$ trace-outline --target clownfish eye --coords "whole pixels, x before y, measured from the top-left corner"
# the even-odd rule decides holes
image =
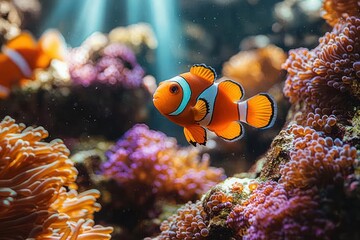
[[[175,94],[177,94],[179,91],[179,86],[176,84],[172,84],[169,89],[170,93]]]

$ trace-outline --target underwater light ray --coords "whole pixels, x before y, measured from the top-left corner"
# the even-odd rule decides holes
[[[138,21],[143,21],[141,18],[143,17],[140,15],[141,11],[139,11],[142,7],[141,2],[143,1],[141,0],[129,0],[131,1],[127,1],[127,23],[130,24],[134,24],[140,22]]]
[[[47,17],[46,21],[41,22],[39,29],[40,29],[40,32],[44,32],[46,29],[55,27],[58,28],[62,24],[60,19],[64,19],[64,13],[66,13],[70,14],[76,10],[81,4],[80,0],[75,2],[72,0],[58,0],[52,5],[50,9],[47,9]]]
[[[162,80],[168,78],[175,73],[179,72],[177,56],[175,56],[176,51],[175,49],[182,47],[180,29],[181,28],[179,19],[178,14],[178,10],[177,1],[171,0],[151,0],[150,6],[151,16],[151,23],[154,28],[155,33],[158,39],[159,45],[156,52],[157,60],[157,79]]]
[[[69,39],[73,44],[78,45],[87,37],[96,31],[101,31],[104,27],[105,20],[106,14],[106,9],[107,1],[99,0],[94,0],[90,1],[88,0],[81,2],[83,6],[78,9],[82,9],[77,18],[76,19],[73,29],[70,29],[71,34]]]

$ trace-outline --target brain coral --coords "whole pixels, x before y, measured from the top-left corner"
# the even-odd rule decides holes
[[[30,127],[26,128],[24,124],[16,124],[14,120],[6,116],[0,123],[0,234],[2,238],[11,239],[17,238],[24,239],[29,237],[39,239],[63,239],[69,237],[75,239],[89,237],[100,239],[110,239],[111,227],[94,226],[93,213],[100,210],[100,206],[96,201],[100,193],[95,189],[77,194],[75,180],[77,176],[77,171],[74,167],[72,161],[68,158],[69,152],[60,139],[49,142],[40,141],[48,136],[47,131],[41,127],[35,128]]]

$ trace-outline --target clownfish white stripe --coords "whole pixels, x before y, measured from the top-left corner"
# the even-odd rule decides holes
[[[183,93],[183,96],[180,104],[177,109],[173,112],[168,115],[170,115],[175,116],[181,114],[186,107],[189,102],[192,93],[191,90],[189,83],[183,78],[179,76],[175,76],[177,77],[172,78],[166,81],[173,81],[178,83],[182,89]]]
[[[24,76],[29,78],[32,74],[32,71],[29,65],[23,56],[22,56],[16,51],[6,47],[2,47],[2,52],[10,58],[19,68]]]
[[[247,101],[242,101],[244,102],[238,102],[239,118],[240,121],[247,123],[247,110],[248,106]]]
[[[208,126],[210,123],[212,119],[215,101],[217,95],[218,89],[218,83],[214,83],[214,84],[210,86],[201,93],[197,99],[197,100],[201,99],[205,99],[207,101],[209,109],[208,108],[208,113],[203,120],[202,120],[198,123],[202,126]]]

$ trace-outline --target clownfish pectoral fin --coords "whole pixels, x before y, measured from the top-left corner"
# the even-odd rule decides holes
[[[220,130],[215,130],[216,135],[220,137],[226,141],[231,141],[229,142],[235,141],[243,137],[244,133],[244,130],[242,124],[239,122],[234,121],[229,124],[224,129]]]
[[[195,121],[198,122],[199,122],[205,118],[205,117],[209,112],[209,106],[208,102],[204,99],[200,98],[196,103],[194,107],[193,108]]]
[[[211,67],[204,64],[194,64],[190,69],[190,73],[191,73],[208,81],[212,84],[216,78],[216,74],[214,69]]]
[[[244,91],[242,86],[238,83],[231,80],[225,80],[221,82],[220,82],[218,86],[219,91],[222,91],[227,94],[232,101],[237,101],[241,100],[244,96]]]
[[[277,111],[276,103],[270,95],[266,93],[261,93],[243,102],[238,102],[238,106],[240,117],[240,121],[245,122],[250,125],[257,128],[267,128],[272,127],[276,119]]]
[[[196,142],[197,143],[201,145],[206,145],[206,143],[207,137],[205,128],[204,128],[199,125],[194,125],[192,126],[188,126],[184,128],[184,134],[186,138],[187,141],[194,146],[196,146]]]

